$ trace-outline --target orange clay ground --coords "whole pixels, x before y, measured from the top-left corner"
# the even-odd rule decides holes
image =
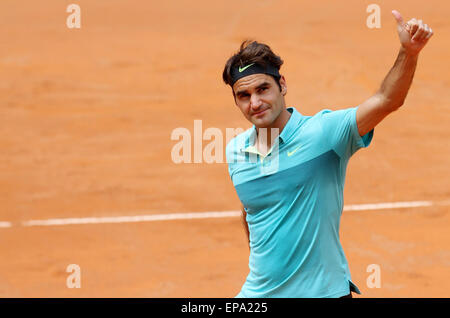
[[[203,120],[203,128],[250,127],[234,104],[230,89],[220,81],[224,63],[246,37],[267,43],[286,61],[281,70],[288,83],[287,104],[309,116],[324,108],[338,109],[356,106],[374,93],[393,64],[400,46],[391,9],[398,9],[407,21],[414,16],[433,27],[434,35],[421,54],[413,83],[405,104],[376,128],[371,146],[358,152],[349,163],[344,197],[346,205],[427,200],[437,203],[428,207],[343,212],[340,231],[342,243],[349,262],[353,280],[364,293],[360,297],[450,297],[450,244],[449,97],[450,3],[443,1],[376,1],[381,8],[381,29],[369,29],[366,25],[368,1],[282,1],[240,0],[222,1],[50,0],[32,1],[2,0],[0,6],[0,222],[10,222],[12,226],[0,228],[0,297],[233,297],[238,293],[248,273],[248,248],[240,217],[132,223],[25,227],[21,222],[54,218],[94,217],[239,210],[240,203],[228,175],[226,164],[174,164],[171,159],[171,132],[179,126],[193,130],[194,119]],[[66,266],[77,263],[81,268],[81,289],[66,288]],[[66,8],[72,2],[81,6],[81,29],[68,29]],[[379,264],[381,271],[381,288],[369,288],[366,283],[369,264]]]

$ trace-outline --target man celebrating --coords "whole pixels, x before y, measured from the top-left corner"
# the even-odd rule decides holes
[[[229,173],[243,207],[243,218],[246,226],[250,249],[249,266],[250,271],[238,297],[351,297],[351,292],[361,293],[351,280],[349,269],[339,238],[339,226],[343,205],[343,192],[346,170],[349,159],[359,148],[367,147],[372,140],[374,127],[389,114],[402,106],[412,81],[419,53],[433,34],[432,30],[420,20],[412,19],[405,24],[399,12],[391,11],[396,20],[401,47],[394,65],[375,94],[356,107],[337,111],[323,110],[312,116],[303,116],[294,108],[286,108],[285,97],[287,92],[286,79],[278,72],[283,62],[266,44],[246,41],[242,44],[239,51],[228,60],[223,72],[223,81],[231,86],[236,105],[253,127],[232,139],[226,149]],[[278,132],[271,135],[266,129]],[[257,160],[249,160],[250,156]]]

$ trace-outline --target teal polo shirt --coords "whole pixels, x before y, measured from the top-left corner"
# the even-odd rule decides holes
[[[265,156],[259,153],[253,145],[256,137],[256,130],[254,126],[231,140],[227,145],[226,152],[229,173],[237,194],[247,213],[246,219],[249,229],[250,246],[249,273],[237,297],[263,298],[276,297],[290,298],[341,297],[353,291],[360,293],[359,289],[352,283],[349,268],[339,238],[339,228],[343,205],[343,194],[346,170],[349,159],[358,149],[369,145],[373,136],[373,130],[361,138],[356,127],[356,107],[337,111],[323,110],[312,116],[303,116],[294,108],[286,108],[292,114],[274,145]]]

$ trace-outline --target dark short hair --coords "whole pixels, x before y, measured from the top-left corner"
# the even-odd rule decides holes
[[[240,46],[239,51],[229,58],[225,65],[222,77],[225,84],[232,86],[232,82],[231,71],[233,67],[243,67],[248,64],[255,63],[265,67],[268,65],[271,65],[279,70],[284,61],[281,58],[273,52],[269,46],[265,44],[250,40],[244,40]],[[279,82],[280,78],[271,75],[274,79],[278,85],[281,92],[281,86]]]

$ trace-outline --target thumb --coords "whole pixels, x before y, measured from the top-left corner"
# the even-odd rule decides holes
[[[394,10],[393,9],[392,13],[397,22],[397,24],[402,25],[403,25],[403,19],[401,15],[398,11]]]

